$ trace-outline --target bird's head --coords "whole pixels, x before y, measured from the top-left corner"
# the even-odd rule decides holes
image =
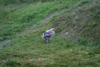
[[[54,31],[57,29],[52,28],[49,30]]]

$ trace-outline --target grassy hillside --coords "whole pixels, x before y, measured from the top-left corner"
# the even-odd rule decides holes
[[[100,1],[98,0],[61,0],[63,1],[58,0],[60,1],[43,2],[45,3],[40,2],[34,3],[13,4],[9,4],[1,7],[0,10],[0,67],[99,67],[100,65],[100,39],[100,22],[99,24],[100,18]],[[56,33],[53,38],[52,38],[50,43],[45,43],[43,39],[41,37],[42,33],[51,28],[53,27],[56,29]]]
[[[24,4],[30,3],[34,3],[41,2],[45,2],[54,1],[52,0],[15,0],[17,1],[13,0],[0,0],[0,5],[5,5],[14,4],[18,4],[16,5],[21,4],[26,3]],[[61,0],[58,0],[59,1]],[[55,1],[56,1],[56,0],[55,0]]]

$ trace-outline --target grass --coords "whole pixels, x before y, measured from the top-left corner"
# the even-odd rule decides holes
[[[99,34],[99,20],[100,22],[99,15],[99,5],[100,1],[98,0],[94,1],[88,0],[63,0],[62,2],[58,1],[52,2],[47,2],[43,3],[39,2],[35,4],[21,4],[17,5],[17,4],[13,6],[12,4],[8,5],[2,6],[0,14],[0,22],[1,20],[0,27],[0,67],[98,67],[100,66],[99,62],[100,62],[99,56],[100,57],[100,49],[99,43],[100,45],[99,39],[100,41]],[[49,29],[53,27],[56,28],[56,33],[52,39],[51,38],[50,43],[45,43],[45,42],[41,37],[42,33]],[[67,33],[67,34],[64,33],[68,32]]]

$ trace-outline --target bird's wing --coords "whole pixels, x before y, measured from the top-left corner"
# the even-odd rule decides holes
[[[42,38],[49,38],[53,35],[51,33],[45,32],[44,34],[43,32]]]
[[[47,30],[44,34],[43,32],[43,37],[42,38],[46,39],[50,39],[54,34],[54,31]]]
[[[52,36],[52,32],[45,32],[44,35],[46,37],[51,37]]]

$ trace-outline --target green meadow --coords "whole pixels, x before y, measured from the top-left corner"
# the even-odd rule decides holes
[[[100,67],[100,0],[28,0],[30,1],[24,0],[8,0],[10,1],[5,0],[1,0],[0,3],[0,67]],[[41,37],[44,32],[49,29],[53,28],[56,28],[55,35],[51,38],[50,43],[45,43],[45,40]]]

